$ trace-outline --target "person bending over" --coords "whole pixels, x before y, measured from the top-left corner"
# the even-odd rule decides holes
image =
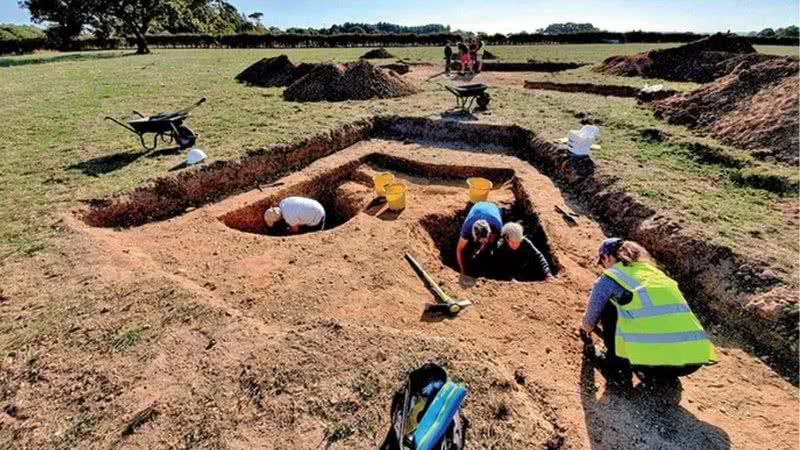
[[[326,214],[323,206],[315,200],[309,198],[292,196],[286,198],[280,202],[279,206],[267,209],[264,215],[264,220],[267,226],[271,229],[283,225],[288,227],[288,234],[295,234],[303,232],[316,231],[324,229]]]
[[[501,230],[499,243],[493,257],[496,263],[494,265],[498,278],[517,281],[555,281],[546,258],[524,234],[522,225],[512,222],[504,225]]]
[[[615,238],[605,240],[599,247],[596,263],[606,269],[594,284],[580,330],[581,336],[592,355],[598,355],[593,345],[591,334],[600,322],[601,326],[600,334],[607,350],[605,358],[600,357],[613,376],[623,376],[629,383],[631,371],[642,375],[645,382],[649,379],[677,382],[677,377],[691,374],[703,366],[715,363],[717,358],[714,348],[680,291],[677,283],[651,263],[647,251],[635,242]]]
[[[462,226],[456,250],[456,258],[461,275],[482,276],[488,269],[492,246],[496,241],[502,226],[502,220],[500,210],[493,202],[478,202],[472,206]]]

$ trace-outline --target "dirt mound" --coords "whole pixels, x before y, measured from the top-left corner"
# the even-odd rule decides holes
[[[393,58],[395,57],[384,48],[379,48],[375,49],[369,51],[362,56],[361,55],[361,59],[382,59]]]
[[[390,98],[410,95],[417,92],[415,87],[401,78],[395,72],[383,70],[365,61],[345,65],[331,64],[321,64],[309,73],[288,87],[284,93],[285,100],[294,101],[328,101],[365,100],[375,98]]]
[[[403,63],[392,63],[390,64],[385,64],[380,66],[381,68],[395,71],[396,72],[401,75],[403,75],[410,72],[410,65]]]
[[[782,161],[796,163],[798,159],[797,149],[800,142],[798,138],[800,114],[797,101],[800,94],[797,79],[800,69],[800,62],[794,58],[784,57],[770,59],[753,65],[741,64],[730,74],[696,91],[656,102],[654,107],[658,116],[667,118],[670,123],[681,124],[705,130],[722,141],[740,148],[751,150],[756,156],[765,157],[771,156]]]
[[[272,58],[264,58],[250,66],[236,76],[236,80],[243,83],[264,87],[271,87],[288,86],[297,79],[296,68],[286,55],[282,55]]]
[[[497,60],[498,58],[496,55],[487,50],[485,50],[483,54],[483,60]]]
[[[770,57],[766,55],[759,55],[746,39],[732,35],[716,34],[678,47],[661,50],[655,50],[628,56],[617,56],[606,59],[596,70],[604,73],[625,76],[639,76],[649,78],[658,78],[675,81],[688,81],[706,83],[728,74],[742,63],[754,63]]]

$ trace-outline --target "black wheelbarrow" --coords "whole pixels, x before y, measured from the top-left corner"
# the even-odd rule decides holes
[[[137,117],[130,120],[126,123],[109,116],[104,117],[125,128],[138,136],[144,149],[148,151],[155,150],[160,142],[167,145],[176,144],[182,149],[193,146],[197,139],[197,135],[183,123],[189,115],[190,111],[208,100],[204,97],[192,105],[179,111],[170,113],[162,113],[152,116],[145,116],[136,111],[132,111]],[[152,146],[148,146],[144,136],[150,133],[154,134]]]
[[[472,84],[457,86],[444,85],[446,89],[455,95],[457,107],[465,111],[469,111],[472,107],[473,103],[477,104],[477,109],[483,111],[487,110],[490,100],[490,96],[486,91],[489,87],[484,84],[481,83],[477,84]]]

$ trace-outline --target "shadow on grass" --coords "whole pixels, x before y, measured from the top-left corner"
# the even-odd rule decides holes
[[[440,118],[447,120],[463,122],[468,122],[477,121],[480,119],[474,114],[470,110],[459,109],[455,109],[444,112],[440,114]]]
[[[113,52],[111,53],[73,53],[55,56],[46,56],[26,58],[0,58],[0,68],[8,67],[43,64],[51,63],[75,61],[81,61],[109,59],[132,56],[136,53],[127,53]]]
[[[113,154],[91,159],[67,166],[65,170],[80,170],[83,175],[95,177],[113,172],[121,169],[129,165],[143,157],[152,158],[175,155],[182,150],[178,147],[172,147],[151,152],[145,151],[134,152],[124,151]]]

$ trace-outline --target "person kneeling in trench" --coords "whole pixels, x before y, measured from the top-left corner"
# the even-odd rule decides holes
[[[288,227],[288,234],[295,234],[303,232],[318,231],[324,229],[326,214],[323,206],[315,200],[302,197],[288,197],[281,201],[278,207],[268,208],[264,214],[264,220],[267,226],[272,229],[282,224]]]
[[[716,363],[717,357],[713,346],[706,335],[702,326],[686,302],[676,282],[652,264],[645,249],[633,242],[614,238],[605,240],[599,248],[596,263],[606,269],[593,286],[580,332],[589,355],[604,365],[611,380],[630,384],[632,372],[636,372],[643,381],[651,385],[657,380],[674,384],[679,376],[691,374],[703,366]],[[591,336],[599,321],[602,328],[600,333],[607,351],[604,356],[595,350]]]
[[[506,280],[521,281],[555,281],[546,258],[524,234],[524,228],[518,223],[512,222],[504,225],[501,230],[499,242],[493,256],[497,278]]]
[[[496,241],[503,224],[499,208],[493,202],[477,202],[470,210],[462,226],[456,252],[456,257],[461,275],[480,276],[487,272],[490,261],[493,245]]]

